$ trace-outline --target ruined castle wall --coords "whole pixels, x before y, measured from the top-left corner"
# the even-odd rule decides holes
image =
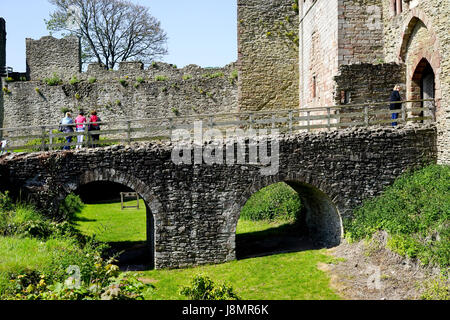
[[[238,45],[239,67],[239,106],[242,111],[281,109],[293,109],[299,107],[298,59],[298,12],[293,9],[294,0],[238,0]]]
[[[401,14],[395,15],[392,9],[390,0],[383,0],[384,33],[385,37],[385,54],[387,62],[404,62],[408,66],[406,75],[408,95],[409,98],[416,98],[418,88],[414,85],[413,76],[417,66],[422,58],[426,59],[431,65],[435,74],[436,85],[435,94],[438,104],[437,114],[438,130],[438,147],[439,155],[437,160],[441,163],[450,163],[450,41],[448,27],[450,20],[450,4],[449,0],[403,1],[403,10]]]
[[[212,113],[237,112],[237,80],[233,75],[236,69],[235,63],[222,68],[206,69],[191,65],[179,70],[166,63],[157,63],[146,70],[140,68],[140,63],[126,63],[121,65],[121,70],[113,71],[102,70],[99,65],[93,65],[84,73],[74,73],[80,82],[71,85],[66,79],[62,84],[55,86],[49,86],[43,81],[13,82],[7,84],[11,93],[5,97],[5,116],[2,127],[34,126],[43,124],[56,125],[62,117],[64,108],[70,109],[75,114],[81,109],[87,112],[96,108],[102,121],[110,122],[117,120],[168,117]]]
[[[333,88],[334,90],[333,76],[337,74],[338,68],[338,5],[337,1],[318,1],[314,3],[312,0],[306,0],[302,5],[303,19],[300,26],[300,65],[301,107],[317,107],[333,104]]]
[[[31,80],[37,80],[52,77],[55,73],[60,77],[64,79],[69,79],[75,74],[79,73],[81,70],[81,55],[80,42],[79,38],[73,36],[60,39],[56,39],[50,36],[46,36],[38,40],[26,39],[26,57],[27,71],[28,75]]]

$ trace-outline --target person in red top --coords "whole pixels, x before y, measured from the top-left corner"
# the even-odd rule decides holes
[[[97,114],[96,110],[93,110],[90,117],[89,122],[90,123],[88,129],[90,131],[99,131],[100,129],[100,124],[96,122],[101,122],[101,120],[97,115]],[[93,145],[91,145],[95,148],[99,146],[95,143],[99,141],[99,134],[92,134],[91,132],[92,142],[93,140]]]
[[[78,144],[77,143],[76,149],[81,149],[82,147],[84,135],[84,131],[86,130],[86,118],[83,111],[80,111],[79,114],[75,120],[76,127],[76,131],[79,132],[83,133],[77,136],[77,140]]]

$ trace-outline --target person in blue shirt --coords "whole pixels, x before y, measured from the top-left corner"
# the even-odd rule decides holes
[[[64,117],[61,121],[61,131],[64,133],[72,133],[74,132],[74,128],[73,127],[74,121],[71,116],[70,112],[67,112],[65,115],[65,119]],[[67,145],[63,147],[63,150],[70,150],[70,144],[72,141],[73,136],[67,136],[65,137]]]
[[[402,101],[402,99],[400,93],[401,87],[400,85],[396,85],[393,90],[390,97],[390,102],[395,102]],[[391,103],[390,106],[390,110],[399,110],[402,108],[402,104],[400,103]],[[392,113],[391,118],[393,120],[399,119],[398,118],[399,113]],[[397,122],[392,122],[392,126],[394,127],[397,126]]]

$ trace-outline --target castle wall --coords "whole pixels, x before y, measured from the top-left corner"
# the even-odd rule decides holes
[[[238,0],[238,45],[239,67],[239,106],[241,111],[281,109],[293,109],[299,107],[298,58],[298,13],[293,8],[294,0]]]
[[[55,74],[64,79],[69,79],[74,75],[81,71],[81,55],[80,42],[79,38],[73,36],[60,39],[56,39],[50,36],[47,36],[37,40],[26,38],[26,56],[27,72],[30,79],[35,80],[43,79],[52,77]]]
[[[62,108],[67,108],[76,113],[81,109],[87,112],[96,108],[102,121],[110,122],[117,120],[150,118],[215,113],[237,112],[237,80],[232,76],[236,69],[235,64],[231,64],[223,68],[205,69],[192,65],[179,70],[165,63],[157,63],[146,70],[140,68],[140,63],[126,63],[121,65],[121,70],[113,71],[102,70],[99,65],[91,65],[86,73],[73,74],[81,81],[72,85],[65,79],[62,84],[55,86],[49,86],[43,81],[12,82],[8,84],[10,92],[5,98],[5,118],[2,126],[7,128],[25,126],[35,126],[43,124],[54,125],[58,123],[63,116]]]
[[[335,104],[342,104],[341,97],[348,97],[347,104],[359,104],[369,102],[381,102],[388,101],[393,88],[397,84],[403,84],[405,77],[405,65],[393,63],[385,64],[371,64],[366,63],[362,64],[344,65],[339,67],[339,74],[333,78],[336,83],[335,100]]]
[[[301,107],[315,107],[333,104],[333,93],[334,87],[333,76],[337,75],[338,69],[338,3],[336,0],[330,1],[318,1],[314,3],[312,0],[306,0],[305,2],[300,1],[302,6],[301,10],[303,19],[300,25],[300,101]]]
[[[383,0],[383,8],[386,62],[401,62],[406,63],[407,67],[406,77],[408,98],[417,98],[419,88],[415,84],[413,78],[418,65],[424,57],[433,69],[436,84],[435,91],[437,102],[438,142],[438,162],[450,164],[450,39],[448,35],[448,25],[450,18],[450,2],[446,0],[411,1],[409,2],[403,1],[403,10],[402,14],[394,15],[390,0]]]
[[[0,68],[6,66],[6,23],[4,19],[2,18],[0,18]]]
[[[384,47],[382,21],[382,7],[381,0],[338,0],[338,20],[339,34],[338,38],[339,56],[339,65],[346,65],[362,63],[380,63],[384,57]]]

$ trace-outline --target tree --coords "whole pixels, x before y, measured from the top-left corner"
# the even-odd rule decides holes
[[[50,15],[50,19],[45,21],[47,28],[50,32],[61,32],[65,35],[75,35],[81,38],[82,48],[82,58],[84,63],[96,61],[105,65],[109,69],[113,69],[121,61],[139,60],[147,64],[167,53],[166,43],[167,37],[158,20],[151,15],[148,8],[125,0],[47,0],[57,8]]]

